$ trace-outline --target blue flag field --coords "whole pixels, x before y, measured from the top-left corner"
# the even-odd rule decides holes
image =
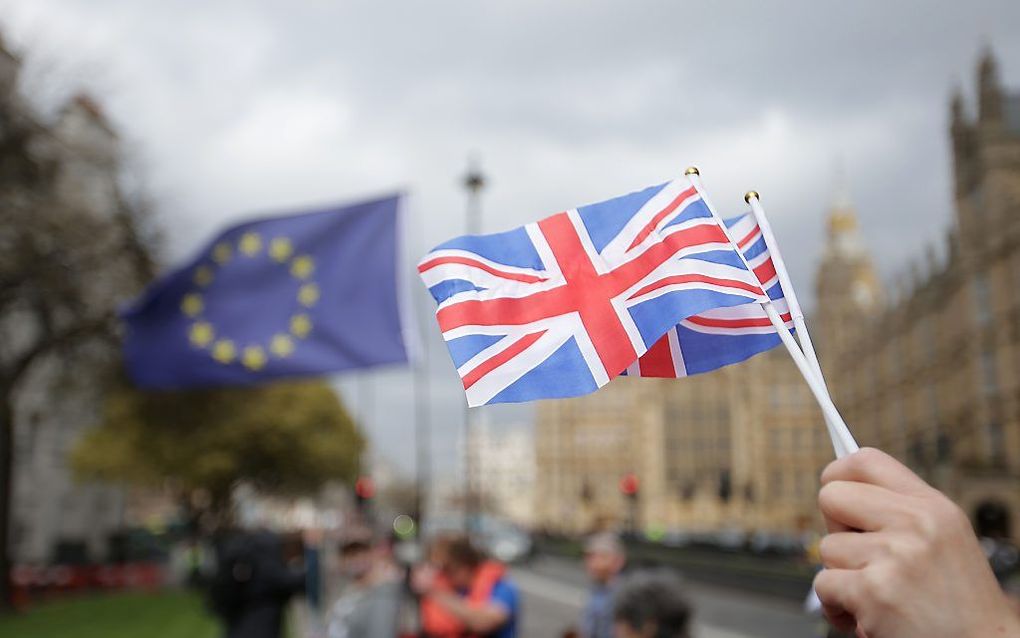
[[[359,203],[251,221],[228,228],[213,240],[191,262],[157,280],[123,314],[127,329],[124,352],[129,374],[138,387],[161,389],[247,384],[284,377],[314,375],[407,362],[400,295],[398,195]]]

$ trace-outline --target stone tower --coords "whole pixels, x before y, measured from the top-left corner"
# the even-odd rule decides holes
[[[957,446],[971,464],[1012,467],[1020,471],[1020,395],[1020,372],[1015,353],[1017,342],[1015,324],[1017,291],[1020,287],[1020,94],[1007,92],[1000,82],[997,60],[991,51],[986,49],[977,66],[976,116],[970,116],[962,95],[957,90],[951,99],[950,122],[953,156],[957,231],[952,240],[951,268],[956,287],[953,312],[965,333],[962,361],[968,368],[973,399],[966,409],[970,437],[962,437]]]
[[[822,358],[831,361],[838,360],[846,349],[852,345],[863,321],[882,306],[882,290],[871,260],[863,247],[859,233],[857,216],[845,186],[838,187],[827,217],[827,237],[821,263],[816,276],[817,322],[819,329],[819,350]]]
[[[1017,227],[1020,221],[1015,214],[1016,203],[1020,200],[1020,94],[1009,94],[1001,87],[996,59],[990,50],[986,50],[978,64],[977,118],[969,119],[961,92],[956,91],[952,98],[950,130],[953,153],[956,207],[960,256],[966,271],[981,270],[981,263],[994,255],[998,248],[995,244]],[[998,229],[993,233],[988,232],[991,227]]]

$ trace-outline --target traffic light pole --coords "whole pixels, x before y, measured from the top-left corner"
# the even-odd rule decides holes
[[[638,499],[640,487],[638,476],[633,472],[629,472],[620,479],[620,490],[627,502],[627,521],[626,530],[628,535],[632,537],[637,537],[638,533],[638,522],[637,518],[638,510]]]

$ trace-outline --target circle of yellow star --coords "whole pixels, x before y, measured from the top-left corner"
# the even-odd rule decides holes
[[[219,334],[214,323],[205,316],[207,295],[206,289],[216,278],[218,269],[236,256],[257,257],[265,251],[265,255],[288,270],[290,275],[298,280],[297,300],[301,307],[311,308],[321,300],[321,289],[312,278],[316,269],[313,257],[307,254],[294,255],[294,246],[289,238],[281,236],[266,238],[256,232],[245,232],[239,238],[217,242],[211,247],[207,262],[198,264],[191,273],[192,289],[180,299],[181,312],[192,320],[187,328],[187,337],[192,347],[207,350],[212,359],[224,365],[240,364],[252,372],[257,372],[265,368],[272,358],[282,359],[293,355],[297,348],[297,340],[308,338],[314,327],[311,317],[303,311],[290,316],[287,331],[274,333],[267,341],[241,346]]]
[[[252,232],[247,232],[240,238],[238,245],[240,252],[249,257],[253,257],[261,251],[262,247],[262,240],[258,233]]]
[[[292,261],[290,271],[293,276],[299,279],[307,279],[314,271],[314,263],[311,257],[306,255],[298,256]]]
[[[299,338],[304,338],[311,332],[312,326],[312,322],[307,314],[297,314],[292,317],[290,321],[290,332]]]
[[[244,348],[241,359],[243,365],[250,370],[257,371],[263,368],[266,364],[267,358],[262,347],[256,345],[254,346],[248,346]]]
[[[270,350],[272,354],[280,358],[285,358],[294,352],[295,346],[292,338],[288,335],[282,333],[278,333],[272,337],[270,344]]]
[[[205,348],[215,338],[213,326],[208,322],[204,321],[200,321],[193,324],[189,331],[189,338],[192,344],[200,348]]]
[[[181,309],[188,317],[196,317],[201,314],[204,308],[203,300],[201,295],[197,293],[188,293],[183,298],[181,304]]]
[[[212,349],[212,357],[217,361],[223,364],[229,364],[233,362],[236,356],[236,348],[231,340],[222,339],[215,342]]]
[[[290,257],[293,251],[291,243],[289,239],[285,237],[275,237],[270,242],[268,251],[271,258],[280,263],[286,262]]]
[[[212,251],[212,259],[219,264],[222,264],[228,261],[232,255],[232,248],[230,244],[226,242],[219,242],[214,247]]]
[[[308,283],[301,286],[298,293],[298,299],[301,304],[307,307],[313,306],[320,299],[320,292],[316,283]]]
[[[207,286],[212,282],[214,275],[212,269],[207,266],[201,266],[196,269],[193,276],[193,280],[195,284],[201,287]]]

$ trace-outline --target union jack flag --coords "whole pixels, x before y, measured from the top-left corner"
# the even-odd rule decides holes
[[[709,371],[745,360],[780,344],[781,340],[774,327],[759,303],[748,303],[742,305],[716,308],[688,317],[673,327],[643,355],[623,373],[629,376],[669,378],[678,378]],[[790,312],[774,265],[765,240],[753,214],[749,212],[724,221],[731,235],[788,328],[794,328]]]
[[[754,275],[750,273],[696,188],[686,180],[676,180],[606,201],[560,213],[500,234],[458,237],[435,248],[418,264],[420,274],[438,304],[437,319],[471,406],[583,395],[598,389],[625,370],[683,318],[717,308],[763,301],[766,296]]]

